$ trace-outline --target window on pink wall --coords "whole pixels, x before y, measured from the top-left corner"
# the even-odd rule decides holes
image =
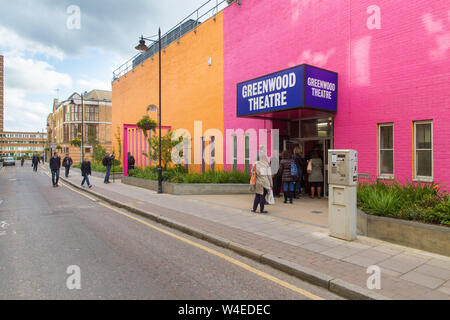
[[[244,147],[245,161],[245,169],[244,167],[245,172],[249,173],[250,171],[250,137],[249,135],[245,135],[245,143]]]
[[[428,121],[415,121],[413,126],[414,134],[414,152],[413,156],[414,160],[414,179],[420,180],[431,181],[433,178],[433,142],[432,121],[430,120]]]
[[[378,124],[378,153],[379,165],[378,163],[379,170],[378,175],[382,177],[394,177],[394,126],[391,122],[386,124]]]

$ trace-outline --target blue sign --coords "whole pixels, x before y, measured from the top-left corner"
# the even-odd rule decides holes
[[[302,65],[237,84],[237,116],[239,117],[256,115],[300,108],[307,108],[320,109],[333,112],[337,111],[337,74],[326,70],[320,69],[307,65]]]
[[[308,108],[321,109],[326,111],[337,112],[337,83],[338,77],[337,73],[332,72],[307,65],[304,66],[305,89],[304,102],[303,107]]]

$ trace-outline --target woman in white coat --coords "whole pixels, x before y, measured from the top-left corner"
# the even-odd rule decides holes
[[[255,194],[252,212],[256,213],[257,208],[259,203],[260,209],[260,213],[267,214],[268,212],[264,210],[265,198],[267,194],[272,188],[272,174],[270,166],[267,158],[265,154],[259,151],[257,160],[254,165],[252,174],[256,175],[255,176],[255,184],[251,186]]]

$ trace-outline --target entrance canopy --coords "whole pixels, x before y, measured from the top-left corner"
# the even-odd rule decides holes
[[[288,120],[296,119],[323,114],[328,115],[335,113],[337,110],[337,87],[338,73],[305,64],[301,65],[237,84],[237,117],[253,117],[269,119],[284,119]]]

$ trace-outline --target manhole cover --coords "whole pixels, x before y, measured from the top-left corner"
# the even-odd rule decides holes
[[[316,214],[321,214],[322,212],[323,211],[319,211],[313,210],[315,211],[311,211],[311,213]]]

